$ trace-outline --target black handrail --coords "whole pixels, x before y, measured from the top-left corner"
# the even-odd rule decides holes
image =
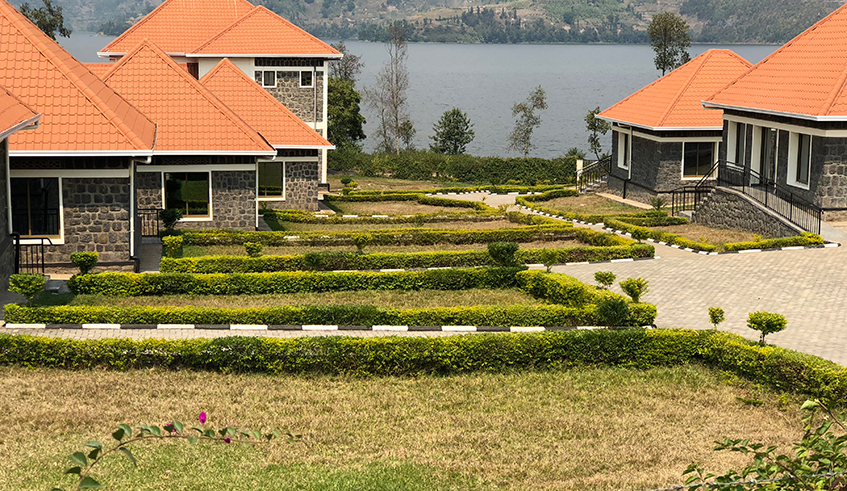
[[[604,177],[608,176],[611,172],[611,157],[607,156],[584,167],[578,176],[577,183],[578,192],[582,193],[586,191],[588,187],[602,181]]]
[[[21,242],[21,235],[13,231],[11,234],[15,249],[14,273],[19,274],[23,273],[30,274],[45,273],[45,256],[44,249],[45,245],[53,245],[51,239],[42,237],[32,238],[28,238],[24,240],[31,241],[38,240],[38,243],[29,243],[25,244]]]

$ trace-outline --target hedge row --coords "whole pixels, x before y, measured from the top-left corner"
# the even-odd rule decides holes
[[[341,224],[375,224],[398,223],[415,223],[413,224],[453,221],[483,222],[503,219],[503,215],[495,212],[480,212],[476,211],[460,212],[452,212],[420,213],[377,217],[362,215],[355,217],[347,217],[337,214],[329,215],[323,214],[319,215],[309,212],[294,210],[259,210],[266,220],[270,219],[281,222],[336,225]]]
[[[286,294],[292,293],[366,290],[461,290],[473,288],[507,288],[515,286],[515,274],[524,268],[474,268],[387,272],[341,272],[337,273],[312,271],[260,273],[197,274],[181,273],[104,273],[73,276],[68,282],[68,288],[75,294],[89,294],[122,297],[173,295],[180,294],[211,295]]]
[[[153,324],[198,324],[343,325],[363,326],[380,325],[432,326],[455,325],[490,326],[542,326],[567,327],[598,324],[594,304],[588,304],[578,307],[569,307],[555,304],[545,305],[470,306],[417,309],[399,309],[360,305],[286,306],[240,309],[193,307],[139,307],[79,306],[29,307],[12,304],[6,306],[5,322],[18,323],[77,324],[88,323]],[[648,304],[629,304],[630,322],[634,325],[649,325],[655,320],[656,306]]]
[[[727,251],[735,251],[755,249],[772,249],[785,247],[806,246],[812,246],[825,244],[823,238],[819,235],[808,232],[803,232],[800,236],[795,236],[782,238],[768,239],[757,241],[730,243],[723,245]]]
[[[693,241],[676,234],[659,230],[655,230],[645,227],[641,227],[629,224],[614,218],[606,218],[604,221],[605,226],[621,231],[630,233],[639,232],[646,237],[648,237],[660,242],[664,242],[670,245],[678,245],[679,247],[686,248],[708,252],[712,252],[716,249],[715,245]]]
[[[557,224],[555,225],[527,226],[498,229],[431,229],[419,228],[370,230],[365,232],[371,236],[371,245],[432,245],[442,243],[462,244],[485,243],[500,241],[525,242],[559,240],[574,236],[573,227],[569,224]],[[268,246],[305,245],[313,246],[346,245],[354,244],[352,236],[363,232],[319,231],[297,232],[285,232],[214,230],[186,230],[182,232],[185,245],[242,245],[246,242],[257,242]]]
[[[632,213],[606,215],[569,212],[537,205],[536,202],[549,200],[554,198],[576,196],[576,194],[570,194],[559,196],[554,192],[549,196],[545,196],[546,193],[539,195],[516,198],[516,204],[525,206],[539,212],[562,217],[569,220],[583,221],[590,223],[601,223],[605,220],[610,218],[620,220],[634,225],[645,226],[657,226],[678,225],[687,223],[686,218],[668,216],[665,212],[659,211],[648,211]]]
[[[455,193],[488,192],[496,194],[515,193],[538,193],[562,188],[562,184],[537,185],[533,186],[521,185],[489,185],[435,188],[415,190],[361,190],[357,189],[350,193],[355,195],[378,194],[386,195],[393,194],[417,193],[434,194],[440,193],[444,194]]]
[[[395,201],[415,201],[423,205],[463,208],[471,208],[480,211],[494,211],[494,209],[482,202],[451,199],[447,198],[428,196],[422,193],[412,192],[414,193],[382,194],[362,194],[336,195],[325,195],[324,202],[328,203],[349,202],[372,202]]]
[[[569,367],[623,367],[644,369],[700,362],[716,370],[734,373],[754,383],[765,384],[779,391],[799,393],[826,401],[843,401],[847,396],[847,369],[820,358],[772,346],[761,347],[736,335],[714,331],[625,329],[621,330],[577,330],[524,334],[479,334],[472,336],[428,337],[305,337],[293,339],[244,337],[180,340],[156,340],[107,339],[81,341],[69,339],[0,334],[0,364],[30,367],[125,370],[151,368],[178,370],[189,369],[239,373],[314,374],[369,376],[449,375],[474,372],[505,372],[517,370],[559,369]],[[11,310],[16,317],[25,309],[16,308]]]

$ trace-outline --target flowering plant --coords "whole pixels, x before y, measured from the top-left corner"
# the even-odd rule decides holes
[[[162,426],[140,424],[135,428],[136,432],[127,424],[119,424],[111,436],[117,442],[109,448],[97,440],[88,441],[85,446],[90,449],[87,454],[81,451],[73,453],[68,457],[74,465],[65,471],[65,474],[75,474],[79,478],[74,490],[103,488],[103,485],[90,475],[93,469],[107,455],[118,452],[122,454],[137,466],[137,462],[128,445],[143,440],[182,439],[193,445],[203,441],[228,444],[233,442],[249,444],[266,443],[283,435],[278,429],[265,433],[227,426],[217,430],[200,426],[193,426],[188,429],[178,420]],[[207,413],[201,412],[197,418],[201,426],[207,423]],[[288,432],[284,433],[290,441],[301,438],[299,434]],[[65,491],[57,487],[51,491]]]

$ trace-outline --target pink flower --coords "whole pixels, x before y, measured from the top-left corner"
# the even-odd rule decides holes
[[[232,440],[228,437],[227,437],[223,439],[225,443],[230,443],[231,441]]]
[[[177,431],[172,422],[166,425],[166,428],[169,427],[171,428],[170,432],[172,433],[176,433]]]
[[[202,424],[206,423],[207,419],[207,416],[205,412],[201,412],[199,415],[198,419],[201,424]]]

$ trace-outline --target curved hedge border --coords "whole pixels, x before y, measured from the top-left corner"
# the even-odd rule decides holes
[[[808,246],[824,245],[824,239],[819,235],[808,232],[803,232],[800,236],[795,236],[782,238],[768,239],[757,241],[730,243],[725,244],[724,247],[727,251],[736,251],[756,249],[776,249],[785,247]]]
[[[475,211],[446,213],[442,212],[379,216],[363,215],[352,217],[337,214],[331,215],[318,215],[314,213],[297,210],[272,210],[268,209],[259,211],[267,219],[271,219],[281,222],[336,225],[341,224],[376,224],[399,223],[411,223],[415,224],[424,223],[455,221],[482,222],[502,220],[505,216],[496,212],[479,212]]]
[[[717,250],[715,245],[693,241],[676,234],[634,225],[624,222],[617,218],[606,218],[603,223],[607,227],[629,233],[640,232],[645,236],[659,242],[664,242],[670,245],[676,245],[680,247],[707,252],[711,252]]]
[[[755,383],[767,384],[777,390],[800,393],[827,401],[844,401],[847,397],[847,369],[817,357],[772,346],[761,347],[736,335],[714,331],[625,329],[621,330],[561,331],[527,334],[482,334],[442,337],[307,337],[292,339],[245,337],[181,340],[146,340],[114,339],[78,341],[69,339],[0,334],[0,364],[30,367],[127,370],[153,367],[174,370],[188,369],[243,373],[273,373],[378,376],[451,375],[462,373],[614,366],[642,369],[691,363],[702,363],[715,369],[734,373]]]
[[[357,189],[351,192],[350,195],[383,195],[415,193],[448,195],[452,193],[459,194],[482,192],[489,192],[493,194],[520,193],[540,193],[553,190],[563,189],[564,184],[548,184],[546,185],[527,186],[525,185],[488,185],[457,187],[451,187],[435,188],[415,190],[363,190]]]
[[[149,296],[188,294],[199,295],[236,295],[368,290],[461,290],[473,288],[497,289],[515,287],[515,274],[524,268],[483,268],[385,272],[318,272],[312,271],[290,272],[200,274],[180,273],[120,273],[106,272],[97,274],[75,275],[68,281],[68,288],[75,294],[87,294],[120,297]]]
[[[439,197],[428,196],[419,192],[411,192],[407,193],[387,194],[362,194],[336,195],[325,195],[324,201],[329,203],[348,202],[372,202],[395,201],[417,201],[419,204],[426,205],[446,207],[469,208],[481,211],[496,211],[495,209],[479,201],[474,201],[458,200]]]

